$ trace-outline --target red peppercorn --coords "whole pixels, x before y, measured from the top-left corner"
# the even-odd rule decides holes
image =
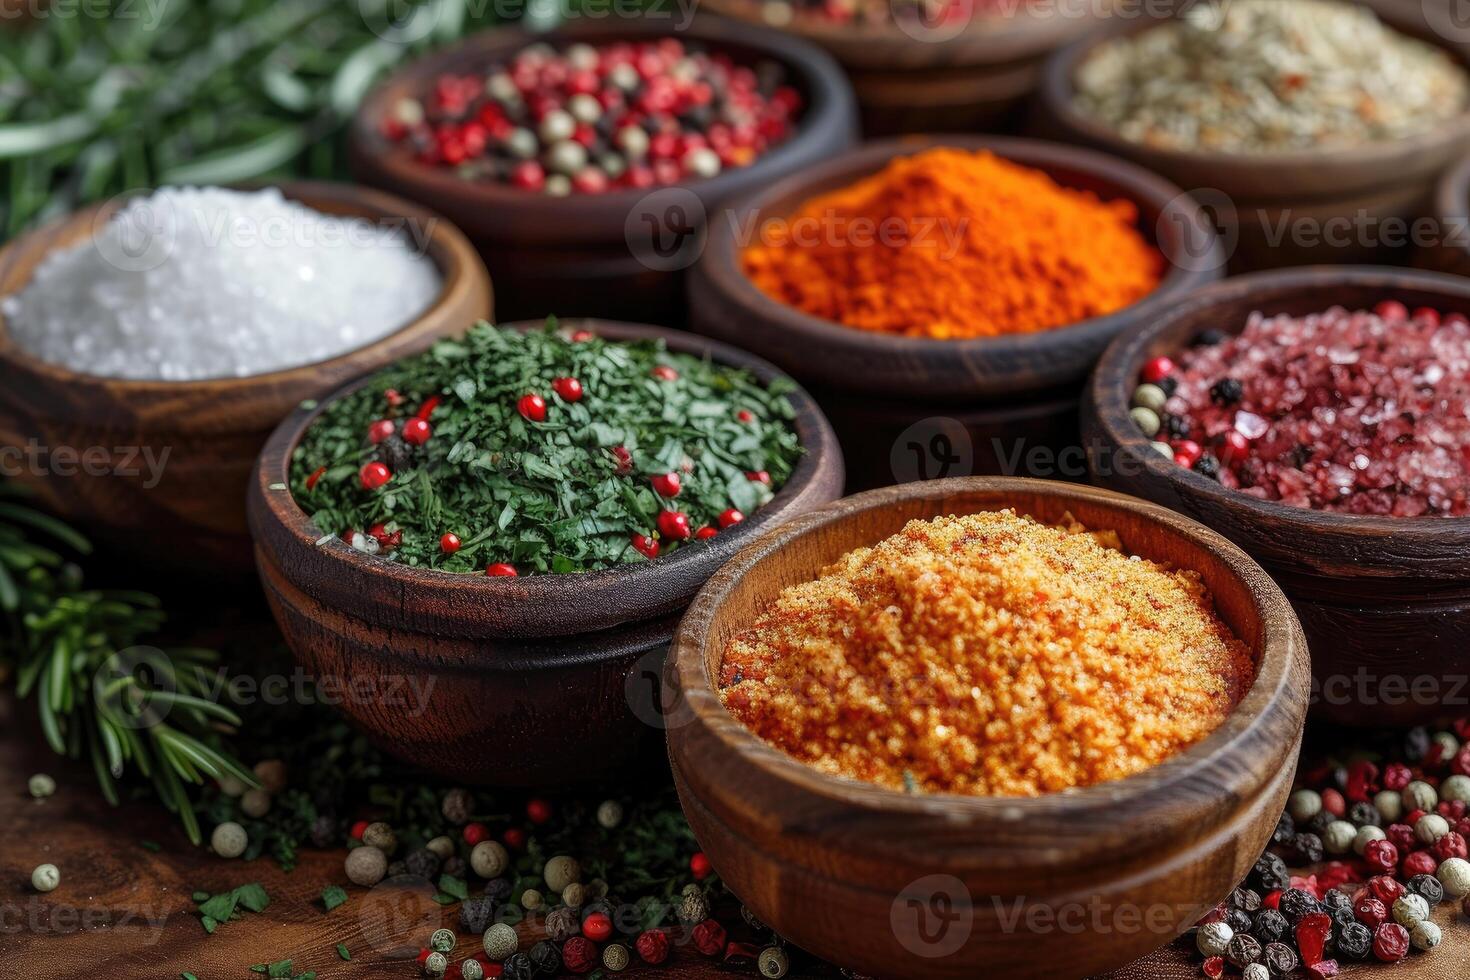
[[[430,439],[432,432],[430,424],[422,418],[415,417],[408,420],[404,423],[402,434],[404,441],[412,445],[423,445]]]
[[[1404,819],[1404,824],[1412,828],[1427,812],[1421,809],[1416,809],[1409,812]]]
[[[1328,788],[1321,791],[1320,795],[1324,810],[1336,817],[1342,817],[1346,811],[1346,802],[1341,792],[1332,788]]]
[[[1191,440],[1182,440],[1175,448],[1175,459],[1178,464],[1187,468],[1193,467],[1203,454],[1203,449],[1198,443]]]
[[[1309,980],[1325,980],[1338,976],[1342,970],[1337,960],[1325,959],[1308,967],[1308,974]]]
[[[393,474],[383,462],[372,461],[363,465],[359,473],[361,486],[366,489],[373,490],[380,488],[391,480]]]
[[[1419,321],[1431,326],[1438,326],[1441,321],[1441,317],[1438,311],[1428,307],[1420,307],[1415,309],[1412,316],[1414,320]]]
[[[1384,923],[1374,932],[1373,955],[1381,961],[1392,963],[1401,961],[1407,954],[1410,943],[1409,933],[1405,928],[1395,923]]]
[[[1380,302],[1374,308],[1374,313],[1381,318],[1390,322],[1399,322],[1408,319],[1408,310],[1401,302],[1390,300]]]
[[[748,480],[765,485],[769,486],[772,481],[769,472],[764,470],[757,471],[749,471],[745,474]]]
[[[651,372],[651,376],[658,380],[670,382],[677,380],[679,377],[679,373],[671,367],[664,365],[656,365]]]
[[[544,188],[546,175],[541,164],[533,160],[524,160],[514,166],[511,172],[511,183],[518,188],[530,191],[539,191]]]
[[[670,941],[667,933],[659,930],[649,930],[640,934],[635,943],[635,948],[639,956],[646,962],[652,965],[662,964],[667,958],[669,953]]]
[[[613,930],[611,919],[606,913],[594,912],[585,919],[582,924],[583,934],[589,939],[595,942],[602,942],[609,938]]]
[[[553,390],[565,401],[573,403],[580,401],[583,396],[583,387],[578,379],[571,377],[558,377],[552,383]]]
[[[661,511],[657,519],[657,527],[660,534],[666,540],[680,541],[690,539],[691,531],[687,515],[674,511]]]
[[[689,864],[691,873],[696,880],[703,880],[708,877],[712,870],[710,862],[708,858],[704,852],[700,851],[694,853],[691,857]]]
[[[508,563],[493,563],[486,567],[485,575],[489,577],[518,577],[518,571],[514,566]]]
[[[590,972],[598,963],[598,950],[591,940],[580,936],[573,936],[566,940],[561,949],[562,963],[569,972],[580,975]]]
[[[1382,784],[1384,789],[1400,793],[1413,779],[1413,774],[1409,767],[1401,763],[1391,763],[1383,771]]]
[[[1380,771],[1378,766],[1370,761],[1362,760],[1349,767],[1346,788],[1346,797],[1356,802],[1367,802],[1380,788]]]
[[[373,444],[380,444],[395,433],[395,423],[390,419],[380,419],[375,421],[369,426],[368,435],[369,442]]]
[[[1220,980],[1224,976],[1226,963],[1223,957],[1215,956],[1206,959],[1201,967],[1203,975],[1211,980]]]
[[[1433,855],[1442,862],[1454,858],[1466,859],[1470,857],[1470,845],[1462,834],[1452,830],[1436,842],[1432,848]]]
[[[533,798],[528,801],[526,809],[527,817],[533,824],[544,825],[551,820],[553,812],[550,802],[542,798]]]
[[[397,548],[402,542],[403,532],[399,530],[389,533],[384,523],[378,523],[369,528],[367,535],[377,540],[381,547],[390,549]]]
[[[1156,383],[1174,373],[1176,369],[1175,363],[1168,356],[1158,356],[1146,362],[1141,371],[1142,380],[1148,383]]]
[[[659,496],[666,498],[676,497],[681,492],[681,478],[677,472],[671,472],[666,474],[656,475],[651,478],[652,487]]]
[[[403,396],[395,389],[390,389],[385,390],[384,395],[386,402],[392,407],[397,407],[401,406],[404,400]]]
[[[737,411],[736,416],[737,421],[744,423],[749,423],[753,421],[755,417],[753,413],[746,409],[741,409]]]
[[[722,512],[718,517],[718,523],[722,529],[728,528],[745,520],[745,516],[739,509],[731,508]]]
[[[1380,925],[1388,920],[1389,915],[1388,908],[1383,901],[1370,895],[1364,895],[1358,899],[1353,908],[1355,918],[1370,929],[1375,929]]]
[[[631,539],[632,547],[649,559],[657,558],[660,548],[659,542],[645,535],[634,534]]]
[[[440,543],[441,552],[445,554],[453,554],[461,548],[462,543],[459,537],[455,534],[451,532],[447,532],[441,536]]]
[[[527,393],[520,398],[517,405],[518,412],[529,421],[538,422],[544,421],[547,416],[547,406],[545,401],[540,395],[533,393]]]
[[[1403,885],[1390,875],[1376,875],[1368,881],[1368,888],[1372,895],[1387,907],[1391,907],[1404,893],[1406,889]]]
[[[366,820],[358,820],[352,826],[350,832],[351,839],[361,840],[370,822]]]
[[[426,962],[428,957],[432,952],[429,948],[425,947],[420,949],[420,953],[416,956],[416,962],[421,966]]]
[[[1368,843],[1363,856],[1365,861],[1371,869],[1386,874],[1391,874],[1396,870],[1399,859],[1399,850],[1391,840],[1375,840]]]
[[[1279,909],[1280,900],[1283,893],[1280,889],[1269,891],[1262,899],[1262,904],[1264,908]]]
[[[1416,839],[1412,826],[1405,823],[1398,823],[1390,825],[1385,831],[1386,838],[1391,842],[1401,851],[1411,851],[1415,845]]]
[[[591,330],[579,329],[571,333],[569,338],[572,343],[582,343],[594,339],[595,335]]]
[[[721,955],[725,949],[727,938],[726,930],[717,922],[712,919],[708,919],[694,927],[693,932],[694,946],[704,955],[712,957]]]
[[[1249,454],[1249,442],[1242,434],[1234,430],[1229,430],[1221,436],[1218,454],[1220,460],[1228,465],[1235,465],[1245,460]]]
[[[472,847],[488,839],[489,835],[488,828],[482,823],[476,822],[472,822],[463,827],[462,834],[464,841]]]
[[[1322,961],[1325,957],[1326,944],[1331,934],[1333,921],[1330,916],[1320,913],[1306,916],[1296,925],[1295,936],[1303,964],[1309,966]]]
[[[1438,868],[1440,862],[1430,850],[1421,850],[1410,854],[1403,858],[1401,869],[1402,877],[1410,879],[1419,875],[1434,875]]]
[[[326,471],[326,466],[320,466],[310,474],[304,483],[307,490],[313,489],[317,484]]]
[[[527,840],[526,832],[522,829],[517,827],[510,827],[502,834],[502,840],[506,847],[511,850],[521,850],[526,846]]]
[[[694,534],[694,537],[699,540],[706,540],[717,535],[718,531],[714,527],[707,526],[699,528]]]

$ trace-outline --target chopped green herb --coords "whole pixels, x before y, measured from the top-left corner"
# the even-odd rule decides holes
[[[348,896],[344,889],[336,885],[325,887],[321,894],[321,901],[325,911],[329,912],[347,901]]]
[[[279,978],[292,978],[292,960],[286,959],[269,964],[266,975],[273,980],[279,980]]]
[[[149,851],[156,853],[161,851],[161,845],[151,840],[140,841],[140,846]]]
[[[344,943],[338,943],[336,947],[339,957],[342,961],[351,961],[351,956],[347,947]]]
[[[219,924],[237,917],[237,906],[256,913],[263,911],[270,904],[268,894],[259,883],[249,883],[229,891],[206,897],[202,902],[197,898],[201,893],[194,893],[202,923],[206,933],[212,934]]]
[[[203,891],[196,891],[192,893],[191,899],[197,904],[207,901],[210,897],[210,893]]]
[[[448,874],[441,874],[438,883],[439,890],[452,896],[461,901],[468,898],[468,889],[466,881]]]
[[[198,980],[198,977],[194,974],[190,972],[184,972],[180,974],[181,980]]]

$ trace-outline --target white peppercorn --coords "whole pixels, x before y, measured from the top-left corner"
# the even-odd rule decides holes
[[[448,791],[441,800],[441,813],[449,823],[457,826],[468,822],[473,808],[473,796],[468,790],[461,788],[456,788]]]
[[[1418,810],[1431,811],[1435,809],[1439,800],[1436,790],[1426,782],[1420,781],[1413,781],[1406,786],[1402,792],[1403,804],[1409,811]]]
[[[1157,435],[1161,428],[1162,423],[1157,413],[1147,407],[1135,406],[1130,411],[1130,417],[1143,436],[1151,440]]]
[[[361,838],[363,844],[380,850],[386,855],[391,855],[397,848],[397,836],[387,823],[379,821],[371,823],[365,828]]]
[[[444,952],[431,952],[424,962],[422,969],[424,975],[433,978],[443,977],[447,973],[448,962]]]
[[[592,880],[586,884],[588,894],[591,898],[598,899],[605,898],[609,892],[609,885],[605,880],[598,878]]]
[[[567,103],[567,109],[574,119],[582,123],[589,124],[596,123],[602,114],[602,107],[598,99],[593,96],[583,93],[571,96]]]
[[[1167,458],[1172,460],[1174,456],[1174,449],[1169,443],[1162,441],[1155,441],[1150,443],[1151,447],[1157,452]]]
[[[227,774],[216,782],[222,795],[231,798],[240,798],[249,787],[244,782],[234,775]]]
[[[1437,813],[1428,813],[1419,819],[1414,826],[1415,839],[1426,845],[1432,845],[1451,831],[1448,821]]]
[[[1396,822],[1404,813],[1403,796],[1397,791],[1385,790],[1376,794],[1373,799],[1373,803],[1386,823]]]
[[[596,812],[596,818],[599,825],[606,829],[613,829],[621,824],[624,814],[623,806],[615,800],[607,800],[600,804]]]
[[[55,780],[50,775],[39,773],[30,777],[28,781],[28,790],[31,796],[38,799],[48,797],[54,794],[56,790]]]
[[[519,943],[517,934],[513,927],[505,923],[495,923],[485,931],[482,942],[485,953],[492,961],[501,962],[508,958],[517,951]]]
[[[1349,822],[1343,821],[1333,821],[1325,830],[1323,836],[1323,843],[1326,850],[1333,854],[1347,854],[1352,848],[1357,836],[1357,828]]]
[[[776,980],[785,976],[789,969],[789,960],[786,953],[780,947],[770,946],[761,951],[757,960],[758,968],[762,976]]]
[[[564,197],[570,194],[573,186],[570,178],[566,174],[552,173],[547,176],[543,188],[545,195],[556,197]]]
[[[1439,793],[1442,800],[1452,802],[1460,801],[1465,802],[1470,802],[1470,776],[1456,774],[1446,778],[1440,786]]]
[[[544,898],[540,890],[529,888],[522,893],[521,900],[521,904],[524,909],[528,911],[533,911],[541,908],[544,903]]]
[[[257,763],[253,768],[253,773],[263,789],[272,796],[284,791],[287,785],[287,769],[285,763],[278,759],[268,759]]]
[[[576,131],[577,125],[576,121],[570,113],[560,109],[553,109],[543,116],[539,128],[539,135],[543,143],[550,145],[563,141],[570,140]]]
[[[1443,938],[1442,931],[1437,924],[1429,920],[1416,921],[1409,929],[1411,944],[1416,949],[1423,951],[1429,951],[1441,945]]]
[[[1435,734],[1432,739],[1432,743],[1439,746],[1442,750],[1440,758],[1448,760],[1453,758],[1459,751],[1461,746],[1459,741],[1452,732],[1442,731]]]
[[[486,879],[499,877],[509,865],[509,856],[507,850],[501,843],[491,840],[485,840],[475,845],[470,854],[470,865],[475,874]]]
[[[454,949],[456,941],[455,933],[451,929],[442,928],[434,931],[429,938],[428,946],[431,951],[446,953]]]
[[[559,893],[565,890],[568,885],[580,881],[581,869],[576,859],[566,855],[557,855],[549,859],[546,863],[543,870],[543,877],[548,887],[551,891]]]
[[[544,924],[545,933],[548,939],[556,943],[562,943],[580,932],[580,922],[576,911],[569,907],[556,909],[547,914]]]
[[[228,859],[236,858],[242,855],[248,846],[248,837],[245,830],[239,823],[232,821],[225,821],[215,827],[211,835],[211,847],[218,856]]]
[[[38,866],[33,870],[31,877],[31,884],[39,892],[45,893],[52,891],[59,886],[60,880],[59,870],[55,864],[46,863]]]
[[[1351,849],[1359,856],[1364,855],[1368,844],[1375,840],[1386,839],[1386,832],[1381,828],[1376,826],[1368,825],[1358,829]]]
[[[560,896],[563,903],[568,907],[574,909],[580,908],[588,899],[586,886],[574,881],[563,889]]]
[[[440,836],[429,840],[425,846],[427,850],[433,853],[442,860],[446,860],[455,853],[455,845],[453,839],[448,836]]]
[[[241,795],[240,802],[241,810],[249,817],[256,819],[262,818],[270,811],[272,802],[270,794],[262,789],[256,788],[247,790]]]
[[[1301,789],[1292,793],[1288,801],[1288,811],[1296,822],[1300,824],[1309,821],[1322,810],[1322,800],[1320,794],[1310,789]]]
[[[1447,896],[1458,899],[1470,894],[1470,861],[1453,856],[1441,863],[1436,874]]]
[[[372,887],[382,880],[386,873],[388,863],[386,855],[375,847],[361,846],[349,851],[344,864],[345,873],[352,883],[365,887]]]
[[[685,924],[692,925],[702,922],[709,917],[709,911],[708,904],[702,893],[696,890],[684,894],[676,909],[676,914],[679,920]]]
[[[1270,980],[1270,973],[1269,969],[1265,964],[1259,963],[1253,963],[1246,965],[1243,971],[1243,980]]]
[[[1392,917],[1399,925],[1409,928],[1415,923],[1429,918],[1431,911],[1427,900],[1419,895],[1407,892],[1394,902],[1392,910]]]
[[[1198,951],[1207,958],[1224,955],[1230,942],[1234,935],[1234,931],[1228,923],[1221,921],[1204,924],[1197,930],[1196,943]]]
[[[462,980],[483,980],[484,976],[484,971],[483,967],[479,961],[471,958],[463,961],[460,966],[460,972]]]
[[[1168,396],[1162,388],[1154,384],[1146,383],[1138,386],[1133,393],[1132,402],[1133,406],[1147,409],[1156,415],[1163,410],[1167,402]]]
[[[631,960],[631,954],[627,947],[620,943],[611,943],[602,951],[602,964],[609,972],[621,972],[627,968]]]

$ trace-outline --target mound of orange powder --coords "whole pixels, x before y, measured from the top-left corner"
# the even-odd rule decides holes
[[[758,241],[745,249],[742,262],[747,275],[770,297],[818,317],[864,330],[920,337],[965,339],[1050,330],[1111,313],[1137,302],[1158,286],[1166,259],[1140,232],[1137,206],[1129,200],[1102,201],[1092,193],[1059,186],[1049,175],[987,152],[940,148],[892,161],[885,169],[850,186],[809,200],[795,215],[761,222]]]

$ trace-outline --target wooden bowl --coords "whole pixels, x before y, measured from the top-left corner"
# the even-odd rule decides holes
[[[444,218],[385,194],[337,183],[295,182],[279,185],[284,195],[324,213],[358,216],[376,221],[404,221],[418,235],[444,278],[440,296],[418,319],[373,343],[322,362],[248,377],[179,382],[120,379],[83,374],[35,358],[15,344],[0,321],[0,447],[24,450],[32,442],[49,451],[55,465],[15,467],[14,478],[36,490],[43,504],[129,557],[181,570],[248,574],[252,566],[244,505],[245,489],[258,452],[275,425],[305,399],[420,350],[492,313],[491,287],[484,267],[467,240]],[[119,206],[117,201],[84,209],[15,240],[0,251],[0,296],[20,290],[49,251],[88,240]],[[60,465],[60,450],[89,454],[89,466]]]
[[[1226,260],[1202,212],[1179,189],[1131,164],[1085,150],[1026,139],[954,136],[880,141],[730,203],[730,218],[714,222],[705,251],[690,277],[690,320],[695,331],[742,345],[788,370],[816,393],[843,441],[851,488],[905,482],[905,467],[896,463],[915,425],[922,443],[934,418],[955,419],[953,442],[965,433],[972,458],[948,475],[1006,472],[1011,450],[1024,438],[1026,447],[1076,447],[1076,406],[1083,381],[1111,338],[1221,273]],[[1065,328],[1031,334],[969,340],[936,340],[888,335],[849,327],[815,317],[767,296],[742,269],[740,232],[762,219],[787,217],[813,196],[846,186],[881,169],[893,159],[937,146],[992,150],[1002,157],[1046,172],[1060,184],[1136,202],[1143,231],[1170,260],[1161,285],[1139,304]]]
[[[342,707],[383,748],[418,766],[469,782],[544,786],[595,779],[632,754],[656,720],[656,703],[632,702],[650,670],[655,679],[678,614],[711,573],[759,532],[834,499],[842,492],[842,454],[821,411],[804,391],[792,393],[796,430],[806,453],[772,501],[705,544],[650,561],[596,572],[499,579],[416,568],[363,554],[336,539],[318,547],[319,532],[282,486],[287,484],[290,457],[306,429],[329,404],[368,382],[366,378],[290,415],[270,437],[251,483],[249,506],[258,570],[271,608],[297,658],[317,676],[368,683],[375,693]],[[601,320],[563,321],[618,341],[662,337],[671,350],[698,354],[748,370],[767,383],[780,375],[776,368],[739,350],[676,331]],[[421,710],[405,711],[389,694],[406,690],[427,690]]]
[[[1259,154],[1157,149],[1130,141],[1073,107],[1073,80],[1078,68],[1102,42],[1159,27],[1159,19],[1135,18],[1116,22],[1056,52],[1047,64],[1039,95],[1044,131],[1067,142],[1090,146],[1135,162],[1196,193],[1214,212],[1236,268],[1246,270],[1315,263],[1383,261],[1386,251],[1381,242],[1408,236],[1408,223],[1427,212],[1437,177],[1451,162],[1470,149],[1470,111],[1408,138],[1340,149]],[[1441,47],[1470,69],[1470,46],[1447,43],[1425,16],[1429,5],[1388,0],[1352,0],[1370,6],[1389,27]],[[1305,235],[1282,234],[1287,229],[1301,229]]]
[[[818,49],[796,39],[735,24],[698,21],[677,30],[667,17],[573,21],[549,33],[528,33],[515,27],[490,30],[411,64],[392,75],[365,99],[349,130],[354,171],[365,182],[391,190],[454,217],[479,248],[496,281],[501,315],[512,318],[578,314],[677,323],[683,312],[682,271],[688,264],[678,247],[702,234],[703,218],[722,200],[804,169],[854,144],[858,136],[853,94],[836,63]],[[448,171],[418,163],[406,149],[389,143],[380,133],[380,121],[402,97],[419,95],[444,72],[471,72],[507,58],[534,41],[557,45],[650,39],[672,35],[751,62],[769,60],[783,64],[807,102],[796,135],[747,167],[727,170],[713,178],[655,191],[628,190],[554,198],[494,183],[465,181]],[[647,220],[671,246],[667,254],[656,250]]]
[[[1312,510],[1261,500],[1226,488],[1157,454],[1128,417],[1130,398],[1145,358],[1180,350],[1203,326],[1239,333],[1251,312],[1305,314],[1337,305],[1359,310],[1391,296],[1411,305],[1470,313],[1470,281],[1456,277],[1372,267],[1281,270],[1236,278],[1211,286],[1114,342],[1099,363],[1085,403],[1083,425],[1098,482],[1157,502],[1206,524],[1240,545],[1278,581],[1294,604],[1314,652],[1315,714],[1345,725],[1408,726],[1462,711],[1466,699],[1464,637],[1470,634],[1470,519],[1373,517]]]
[[[1096,28],[1105,19],[1095,5],[1073,5],[1051,16],[1012,6],[1007,16],[973,16],[967,23],[932,29],[885,24],[847,26],[801,18],[780,28],[830,52],[845,69],[856,93],[864,132],[869,138],[910,133],[1004,131],[1017,127],[1026,102],[1039,86],[1044,62],[1053,51]],[[768,28],[762,0],[707,0],[706,10],[743,22]]]
[[[1419,243],[1415,256],[1415,264],[1428,270],[1445,272],[1463,276],[1470,275],[1470,154],[1466,154],[1441,176],[1435,191],[1433,239]]]
[[[874,490],[814,512],[756,540],[715,575],[692,604],[675,639],[665,679],[676,707],[668,733],[675,783],[691,826],[716,870],[753,913],[800,947],[861,973],[887,977],[1078,978],[1121,966],[1168,942],[1229,893],[1263,852],[1289,793],[1306,711],[1308,672],[1304,639],[1286,599],[1260,568],[1221,536],[1162,507],[1093,488],[1033,480],[964,478]],[[1198,571],[1214,596],[1219,615],[1256,653],[1258,677],[1235,712],[1207,739],[1140,775],[1066,793],[1026,799],[907,794],[823,774],[764,744],[721,706],[714,681],[727,642],[785,587],[811,578],[842,554],[897,533],[908,520],[1009,508],[1051,523],[1069,513],[1090,527],[1116,529],[1129,552]],[[1060,929],[1057,923],[1091,919],[1092,908],[1100,908],[1106,924]],[[1026,925],[1045,920],[1045,935]]]

